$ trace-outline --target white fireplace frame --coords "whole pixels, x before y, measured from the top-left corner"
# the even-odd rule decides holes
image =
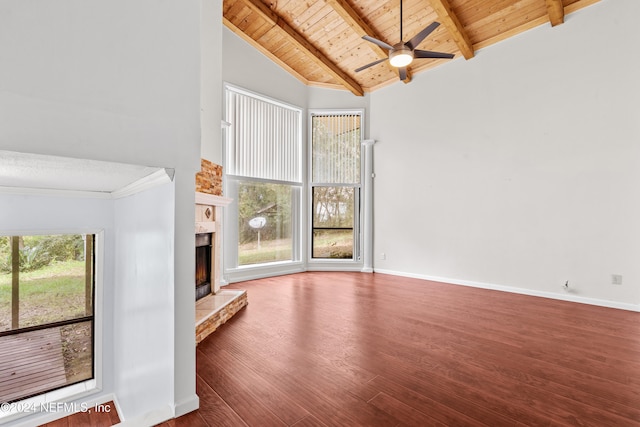
[[[211,267],[213,271],[211,273],[211,288],[213,294],[217,293],[225,282],[222,275],[222,259],[223,255],[222,251],[223,227],[223,208],[229,205],[234,199],[199,192],[195,192],[196,215],[195,226],[195,233],[212,233],[212,258]],[[210,209],[210,215],[206,216],[207,209]]]

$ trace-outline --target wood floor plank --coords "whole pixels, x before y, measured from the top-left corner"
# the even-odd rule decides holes
[[[217,425],[208,423],[202,416],[199,411],[194,411],[180,417],[173,419],[167,421],[157,426],[159,427],[217,427]]]
[[[202,417],[210,425],[224,427],[246,427],[247,425],[210,386],[197,374],[196,381],[196,391],[200,400],[200,407],[199,412]]]
[[[275,354],[254,348],[247,354],[243,348],[241,355],[250,365],[261,367],[260,372],[263,377],[284,392],[295,398],[298,403],[318,418],[324,420],[330,425],[394,425],[395,420],[375,408],[369,407],[366,403],[349,392],[348,382],[343,381],[338,374],[333,378],[323,374],[316,376],[308,372],[326,372],[326,367],[321,368],[317,365],[292,363],[284,353]],[[229,351],[235,354],[234,350],[241,350],[229,347]]]
[[[499,352],[493,356],[489,353],[482,354],[469,347],[463,347],[452,351],[451,345],[446,349],[430,345],[429,352],[430,363],[432,367],[436,366],[440,370],[444,372],[453,371],[474,370],[481,365],[491,376],[500,376],[505,373],[504,364],[509,365],[512,359],[511,355],[501,356]],[[508,381],[508,377],[515,381],[533,385],[542,389],[543,392],[552,394],[561,392],[556,400],[561,401],[563,395],[574,399],[578,397],[582,399],[583,403],[591,404],[594,398],[598,400],[598,397],[585,394],[578,388],[577,393],[568,392],[561,382],[555,384],[525,375],[522,375],[516,365],[502,381]],[[619,407],[615,409],[634,417],[638,412],[630,408]],[[459,381],[469,385],[482,377],[477,373],[470,374],[474,381]],[[491,357],[497,358],[500,363],[487,361]],[[604,406],[611,406],[612,402],[601,401]],[[634,395],[638,390],[628,389],[629,394]],[[558,378],[558,382],[564,376],[566,380],[566,372]],[[614,386],[614,390],[620,391],[620,386]],[[447,341],[456,339],[453,337],[448,337]],[[545,382],[547,387],[542,387]]]
[[[251,340],[251,346],[263,346],[262,339],[279,342],[283,348],[297,347],[314,354],[309,360],[303,353],[294,353],[302,366],[319,357],[328,358],[403,382],[406,389],[414,389],[440,399],[435,403],[448,407],[441,412],[463,410],[463,416],[488,425],[507,425],[520,419],[531,425],[612,424],[640,425],[635,406],[637,395],[636,383],[640,378],[635,351],[639,348],[638,338],[619,325],[640,325],[637,313],[626,312],[538,298],[388,276],[341,273],[307,273],[285,278],[259,280],[233,285],[247,290],[253,307],[236,322],[232,319],[226,338],[217,344],[253,364],[249,350],[243,350],[243,341]],[[279,355],[265,349],[258,357]],[[388,395],[404,404],[401,396]],[[603,346],[598,344],[597,337],[603,337]],[[266,367],[279,370],[277,363]]]
[[[468,400],[464,400],[460,398],[452,399],[449,393],[443,396],[439,389],[432,387],[415,387],[410,389],[382,376],[378,376],[371,382],[385,394],[395,398],[411,407],[431,416],[435,419],[447,425],[470,426],[481,426],[489,424],[495,427],[502,427],[524,426],[519,422],[487,409]],[[458,408],[462,408],[462,412],[457,412]]]
[[[306,417],[299,421],[294,424],[293,425],[293,426],[298,427],[327,427],[327,425],[323,423],[316,418],[312,415],[307,415]]]
[[[369,402],[371,404],[396,418],[406,425],[413,426],[421,426],[446,427],[446,425],[388,395],[382,392],[381,392]],[[465,424],[459,423],[460,427]]]
[[[253,369],[246,365],[239,362],[227,352],[223,349],[219,349],[214,353],[201,352],[201,358],[206,357],[209,363],[214,363],[246,388],[250,390],[257,400],[276,414],[286,424],[290,426],[310,414],[305,409],[298,405],[295,401],[275,387],[269,382],[264,379]],[[259,367],[255,367],[259,371]]]
[[[226,372],[218,365],[210,362],[202,352],[198,349],[197,365],[196,363],[197,373],[209,386],[214,387],[216,391],[239,416],[249,425],[258,425],[262,423],[273,426],[286,425],[282,420],[256,398],[251,389],[236,381],[234,377]]]
[[[69,417],[65,417],[60,419],[44,424],[38,427],[68,427],[69,425]]]
[[[526,407],[514,405],[510,399],[506,400],[486,392],[475,380],[470,384],[453,380],[442,368],[424,367],[411,364],[399,363],[388,355],[380,354],[379,370],[382,377],[391,378],[400,385],[449,408],[437,418],[445,417],[453,410],[488,425],[516,426],[520,423],[530,426],[547,426],[553,423],[544,413],[532,412]],[[377,384],[379,386],[384,390],[384,386]],[[379,378],[373,381],[378,382]]]
[[[381,274],[311,272],[234,284],[229,287],[247,290],[250,304],[201,343],[197,350],[197,390],[201,400],[201,409],[163,425],[255,426],[294,425],[298,427],[339,426],[544,426],[640,427],[640,313]]]

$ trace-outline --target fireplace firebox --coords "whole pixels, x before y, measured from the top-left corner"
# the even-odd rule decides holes
[[[211,294],[212,286],[212,233],[200,233],[196,235],[196,273],[195,277],[196,295],[196,301],[210,294]]]

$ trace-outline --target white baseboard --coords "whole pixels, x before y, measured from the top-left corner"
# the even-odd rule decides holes
[[[179,402],[175,404],[174,412],[174,416],[177,417],[181,416],[198,409],[199,407],[199,397],[195,394],[190,397]]]
[[[191,412],[199,408],[199,397],[195,394],[192,396],[177,403],[172,407],[171,405],[167,405],[134,418],[127,419],[123,419],[119,404],[115,396],[110,400],[113,400],[116,406],[121,422],[115,426],[124,427],[146,427],[156,425]]]
[[[134,418],[121,419],[121,423],[114,425],[120,427],[145,427],[154,426],[174,418],[174,413],[173,409],[169,404]]]
[[[375,268],[374,272],[383,274],[420,279],[448,284],[465,286],[520,294],[547,298],[585,304],[625,310],[637,312],[640,312],[640,306],[638,305],[617,302],[613,301],[592,298],[582,297],[576,295],[541,291],[530,289],[513,287],[501,285],[442,277],[402,272],[391,270],[379,269]]]

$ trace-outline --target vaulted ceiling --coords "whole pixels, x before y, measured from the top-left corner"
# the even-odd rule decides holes
[[[400,41],[400,0],[224,0],[223,19],[227,27],[307,85],[349,90],[358,96],[400,80],[398,70],[385,61],[356,73],[359,67],[388,57],[388,50],[361,38],[367,35],[393,46]],[[410,82],[413,75],[452,60],[471,60],[478,50],[540,25],[556,26],[563,23],[566,15],[600,0],[403,0],[402,40],[406,42],[434,21],[441,24],[416,47],[420,49],[455,54],[455,59],[415,59],[407,69],[406,83]]]

